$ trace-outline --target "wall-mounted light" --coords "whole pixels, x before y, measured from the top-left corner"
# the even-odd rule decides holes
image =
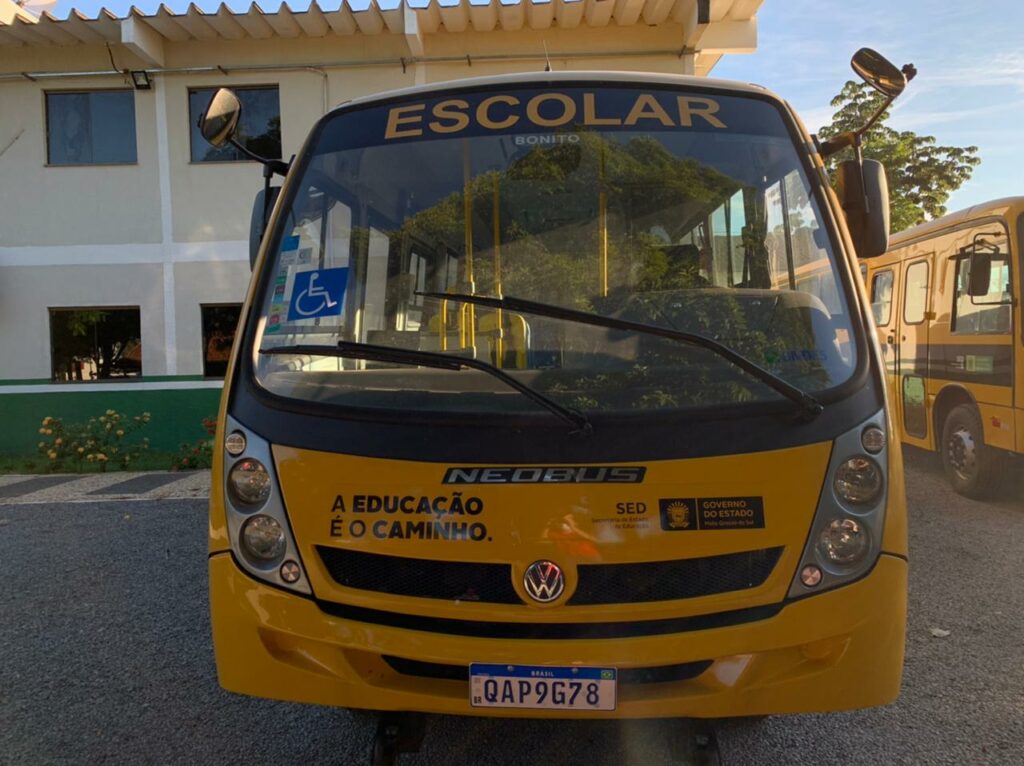
[[[151,81],[147,71],[143,70],[132,70],[130,73],[134,87],[138,90],[147,90],[151,89]]]

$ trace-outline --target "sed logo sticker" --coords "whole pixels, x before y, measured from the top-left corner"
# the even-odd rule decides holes
[[[659,499],[662,530],[669,531],[748,529],[765,527],[763,497],[717,497],[715,498],[675,498]]]
[[[667,499],[659,499],[659,505],[662,529],[669,531],[685,531],[698,529],[696,510],[696,500],[692,498],[671,498]]]

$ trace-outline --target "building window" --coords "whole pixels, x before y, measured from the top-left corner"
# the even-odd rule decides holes
[[[241,102],[241,115],[234,139],[252,152],[264,158],[280,159],[282,154],[281,143],[281,124],[278,86],[273,86],[232,88]],[[191,162],[218,162],[248,160],[239,150],[230,144],[217,148],[209,144],[202,136],[198,124],[217,88],[189,89],[189,117],[191,129]]]
[[[240,316],[241,304],[230,304],[228,305],[201,305],[203,348],[203,375],[207,377],[225,377],[236,329]]]
[[[51,165],[131,164],[137,161],[134,91],[129,90],[99,90],[74,92],[49,92],[45,94],[47,141],[47,162]]]
[[[53,308],[49,310],[50,322],[52,381],[59,382],[106,380],[142,376],[142,357],[140,307],[97,308]]]

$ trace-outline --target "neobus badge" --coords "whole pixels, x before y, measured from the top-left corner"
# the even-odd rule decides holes
[[[550,483],[642,483],[645,475],[646,467],[642,466],[556,466],[552,467],[512,466],[510,467],[452,467],[447,470],[443,480],[444,484],[527,484]]]

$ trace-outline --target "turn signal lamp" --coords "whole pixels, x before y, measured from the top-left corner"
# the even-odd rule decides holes
[[[239,431],[235,431],[225,436],[225,449],[230,456],[234,457],[238,457],[245,451],[247,444],[244,434]]]
[[[875,426],[870,426],[863,431],[861,435],[861,440],[863,448],[871,455],[876,455],[881,452],[885,445],[885,433],[879,428]]]
[[[822,570],[817,566],[812,564],[804,567],[801,571],[800,578],[803,585],[809,588],[815,587],[821,583],[823,576]]]

